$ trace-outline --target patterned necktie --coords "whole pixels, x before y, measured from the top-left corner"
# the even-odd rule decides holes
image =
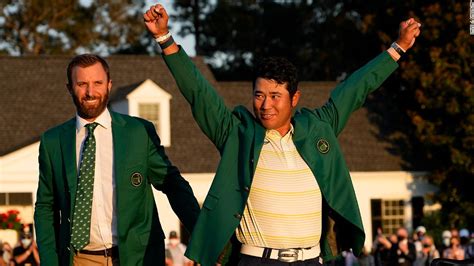
[[[94,131],[98,124],[99,123],[91,123],[84,125],[87,129],[88,134],[85,140],[79,170],[78,185],[73,216],[73,221],[71,239],[72,246],[77,250],[81,250],[89,243],[90,235],[90,228],[93,193],[93,188],[95,169],[95,163],[96,143],[94,135]]]

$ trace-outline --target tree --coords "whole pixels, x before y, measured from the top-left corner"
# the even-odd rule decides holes
[[[442,224],[448,227],[474,227],[474,196],[470,190],[474,174],[474,90],[472,70],[474,63],[472,59],[474,49],[474,38],[469,35],[469,2],[442,0],[432,1],[399,1],[385,4],[385,12],[380,10],[381,4],[353,1],[348,8],[357,10],[363,17],[372,16],[372,27],[378,27],[378,36],[383,40],[391,34],[386,21],[397,21],[395,17],[416,17],[422,24],[422,33],[413,49],[409,51],[406,58],[401,60],[399,70],[385,85],[386,89],[378,91],[371,97],[369,107],[373,110],[372,118],[384,132],[379,137],[392,143],[394,152],[399,154],[404,160],[406,169],[422,169],[430,172],[425,178],[440,188],[437,194],[430,196],[429,200],[441,203],[442,207],[440,214]]]
[[[469,6],[468,2],[446,1],[431,1],[421,7],[421,17],[424,22],[423,44],[425,48],[418,48],[412,59],[406,62],[402,76],[405,87],[410,88],[414,100],[411,106],[406,106],[407,114],[413,126],[411,132],[423,150],[421,154],[431,166],[429,180],[440,187],[440,192],[435,196],[442,204],[444,223],[453,226],[474,226],[474,195],[471,184],[474,179],[474,77],[472,73],[474,66],[473,56],[474,48],[474,37],[469,35]]]
[[[473,56],[474,46],[474,37],[469,35],[469,2],[452,0],[406,1],[345,0],[340,1],[218,1],[214,5],[197,0],[192,3],[199,4],[199,11],[197,15],[189,1],[176,1],[179,19],[193,22],[186,25],[180,34],[188,34],[197,30],[200,36],[197,45],[201,54],[208,59],[218,79],[247,80],[251,77],[249,71],[258,57],[269,55],[287,56],[297,67],[302,80],[332,80],[344,73],[350,73],[376,54],[387,48],[396,37],[399,22],[412,16],[422,22],[422,33],[415,46],[400,63],[401,67],[384,85],[385,89],[379,90],[369,98],[368,108],[372,110],[370,119],[380,127],[381,133],[378,137],[393,144],[391,152],[399,154],[405,160],[404,167],[408,170],[425,170],[430,173],[425,177],[440,189],[432,199],[442,203],[441,220],[448,227],[468,226],[474,228],[474,195],[471,191],[474,174],[474,90],[472,70],[474,66]]]
[[[207,1],[191,0],[179,0],[174,3],[178,14],[173,17],[184,24],[179,33],[184,35],[197,33],[196,48],[197,54],[204,56],[210,61],[212,70],[218,79],[249,79],[251,75],[250,70],[256,60],[264,56],[273,55],[286,56],[298,67],[302,79],[307,80],[334,79],[342,73],[356,68],[361,60],[374,55],[378,50],[366,48],[368,41],[371,37],[361,29],[362,25],[358,14],[345,12],[341,3],[333,1],[255,1],[250,0],[232,1],[218,1],[212,4]],[[344,29],[344,35],[333,30],[337,29]],[[349,42],[352,49],[343,49]]]
[[[146,33],[142,24],[142,10],[145,4],[143,0],[128,1],[122,0],[111,1],[107,0],[91,1],[89,5],[83,4],[79,1],[46,0],[42,1],[28,0],[19,1],[13,0],[8,0],[0,2],[0,53],[15,55],[66,54],[92,52],[106,55],[113,53],[146,53],[151,43],[150,38],[144,38]]]

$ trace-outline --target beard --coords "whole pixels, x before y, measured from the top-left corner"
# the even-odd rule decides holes
[[[86,96],[80,99],[76,95],[72,95],[73,100],[77,110],[79,116],[85,119],[94,119],[100,115],[105,109],[108,103],[109,93],[107,92],[103,97],[97,96]],[[97,99],[98,101],[96,104],[92,105],[86,103],[86,101],[90,100],[94,100]]]

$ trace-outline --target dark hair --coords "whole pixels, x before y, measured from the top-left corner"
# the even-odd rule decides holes
[[[287,84],[287,89],[291,97],[297,92],[298,83],[297,70],[295,66],[285,58],[277,57],[268,57],[264,58],[257,63],[254,69],[253,88],[255,88],[255,83],[258,78],[262,78],[275,81],[279,84]]]
[[[109,67],[106,61],[101,57],[97,55],[93,54],[81,54],[83,55],[78,55],[73,58],[70,62],[67,67],[67,72],[68,86],[72,86],[72,72],[73,68],[77,66],[84,67],[88,67],[93,65],[98,62],[101,63],[101,64],[105,71],[107,76],[107,81],[110,80]]]

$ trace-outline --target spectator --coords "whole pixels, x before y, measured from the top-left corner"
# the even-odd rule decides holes
[[[474,232],[471,233],[471,234],[469,243],[466,245],[465,250],[465,259],[470,259],[474,258]]]
[[[358,262],[360,266],[375,266],[375,261],[374,256],[371,255],[368,251],[366,247],[364,246],[362,250],[362,252],[358,259]]]
[[[452,237],[451,239],[451,243],[450,248],[446,249],[443,254],[443,258],[458,260],[464,260],[465,254],[464,255],[464,250],[461,246],[459,237]]]
[[[4,252],[3,249],[3,243],[1,239],[0,240],[0,266],[7,266],[7,265],[3,257]]]
[[[416,258],[416,250],[414,244],[408,240],[408,231],[404,228],[399,228],[397,231],[397,243],[393,244],[390,253],[390,260],[389,265],[408,266],[412,266]]]
[[[392,246],[392,242],[383,235],[382,228],[378,228],[377,231],[377,235],[374,242],[372,246],[372,251],[374,259],[374,262],[376,266],[380,266],[387,265],[389,261],[390,250]]]
[[[171,252],[167,249],[165,249],[165,266],[173,266],[173,262]]]
[[[414,263],[414,265],[419,266],[423,265],[423,260],[424,262],[423,255],[423,246],[422,242],[426,233],[426,228],[423,226],[418,226],[415,231],[413,238],[414,246],[415,244],[416,254],[416,259]]]
[[[357,266],[358,264],[358,260],[356,256],[355,256],[351,250],[349,251],[344,251],[343,250],[342,255],[344,258],[344,265],[347,266]]]
[[[450,247],[451,237],[451,231],[447,230],[446,230],[442,232],[442,243],[440,249],[439,247],[439,252],[440,254],[444,254],[444,251]]]
[[[11,246],[8,242],[4,242],[0,244],[0,250],[2,251],[2,255],[1,258],[5,263],[5,265],[9,266],[14,265],[13,261],[12,260],[13,256],[12,254],[13,250]]]
[[[34,240],[31,232],[27,231],[28,232],[22,232],[20,238],[20,245],[13,250],[13,256],[15,265],[20,266],[28,265],[35,266],[39,265],[39,258],[38,249],[35,241]]]
[[[422,260],[420,265],[429,266],[432,260],[440,257],[440,255],[434,244],[433,238],[429,235],[425,235],[422,242],[423,247],[422,250]]]
[[[457,238],[461,237],[459,235],[459,230],[457,228],[453,228],[450,230],[451,234],[451,238]]]
[[[192,261],[185,257],[184,254],[186,250],[186,246],[180,242],[180,240],[176,231],[171,231],[169,235],[169,242],[167,245],[167,249],[171,254],[171,258],[174,266],[181,266],[192,265]]]
[[[469,231],[465,228],[464,228],[459,231],[460,243],[462,248],[466,251],[466,250],[469,245],[470,240],[470,236]]]

